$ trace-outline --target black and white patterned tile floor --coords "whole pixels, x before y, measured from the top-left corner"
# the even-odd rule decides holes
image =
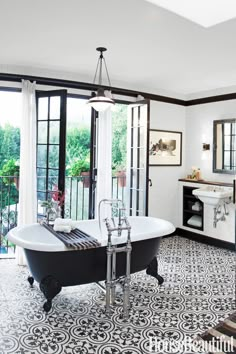
[[[62,292],[54,299],[52,311],[47,314],[42,310],[44,298],[36,283],[32,289],[26,281],[28,273],[27,267],[18,267],[13,260],[0,260],[0,354],[34,354],[38,353],[47,354],[145,354],[156,351],[154,346],[150,352],[150,337],[153,344],[155,339],[166,339],[180,341],[186,336],[194,336],[217,324],[235,310],[235,253],[230,251],[194,242],[187,239],[176,236],[169,238],[163,239],[158,257],[159,263],[159,272],[165,279],[163,286],[159,286],[156,280],[142,272],[132,275],[131,308],[129,323],[124,323],[120,317],[122,311],[121,306],[115,307],[111,319],[107,318],[104,312],[104,293],[94,284],[63,288]]]

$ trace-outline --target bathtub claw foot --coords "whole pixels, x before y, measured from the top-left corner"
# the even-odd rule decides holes
[[[158,264],[157,259],[155,256],[153,259],[146,270],[146,274],[150,275],[151,276],[152,276],[158,280],[159,285],[161,285],[164,281],[163,277],[161,277],[158,273]]]
[[[162,285],[163,281],[164,283],[164,278],[161,276],[157,274],[156,278],[158,281],[159,285]]]
[[[59,281],[52,276],[50,276],[50,275],[46,277],[42,279],[42,280],[40,283],[40,289],[43,293],[47,301],[44,303],[43,307],[46,312],[49,312],[52,306],[52,300],[61,290],[61,285]]]
[[[33,287],[34,279],[32,276],[28,276],[27,280],[29,283],[31,287]]]
[[[52,301],[49,300],[45,302],[43,306],[43,308],[45,312],[49,312],[51,309],[52,305]]]

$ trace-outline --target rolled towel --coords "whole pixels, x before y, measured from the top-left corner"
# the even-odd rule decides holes
[[[70,226],[72,230],[76,229],[78,225],[78,221],[74,221],[71,219],[69,219],[57,218],[54,223],[55,225],[60,226]]]
[[[53,226],[54,231],[59,232],[70,233],[71,231],[71,226],[69,225],[58,225],[54,224],[54,228]]]
[[[71,226],[71,224],[72,220],[70,219],[56,218],[54,222],[54,225],[62,225]]]

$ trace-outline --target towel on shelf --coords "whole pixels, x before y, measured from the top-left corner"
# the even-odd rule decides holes
[[[198,211],[202,210],[202,206],[201,205],[198,201],[196,202],[192,205],[192,210]]]
[[[100,242],[92,236],[91,236],[87,234],[83,231],[78,229],[72,230],[71,229],[68,225],[59,225],[53,226],[48,224],[42,221],[41,225],[47,229],[49,231],[62,242],[64,243],[66,247],[72,248],[80,250],[84,250],[90,248],[100,247],[101,246]],[[60,231],[55,231],[55,229],[58,230],[60,229]]]
[[[202,217],[198,215],[193,215],[189,220],[188,218],[187,224],[197,227],[202,227]]]
[[[54,222],[54,224],[63,225],[67,225],[71,223],[72,219],[57,218],[56,218]]]
[[[71,231],[76,229],[78,225],[78,221],[75,221],[71,219],[56,218],[54,222],[54,231],[62,232],[66,232],[67,233],[71,232]]]
[[[70,233],[71,231],[72,230],[70,225],[57,225],[55,223],[53,227],[54,231],[59,232]]]

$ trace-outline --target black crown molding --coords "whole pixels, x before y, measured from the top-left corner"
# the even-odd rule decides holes
[[[224,101],[236,99],[236,93],[232,93],[228,94],[225,94],[213,96],[201,98],[190,100],[185,101],[187,107],[188,106],[198,105],[201,104],[210,103]]]
[[[144,92],[121,88],[105,86],[104,84],[104,89],[110,90],[111,88],[113,94],[122,95],[129,97],[137,97],[141,95],[145,99],[184,106],[186,107],[196,105],[217,102],[231,100],[236,99],[236,93],[224,94],[220,95],[212,96],[189,100],[184,100],[171,97]],[[7,73],[0,73],[0,81],[20,82],[23,80],[36,81],[37,84],[44,85],[61,87],[66,88],[71,88],[84,90],[95,91],[98,89],[98,85],[90,83],[68,80],[36,76],[15,74]]]

